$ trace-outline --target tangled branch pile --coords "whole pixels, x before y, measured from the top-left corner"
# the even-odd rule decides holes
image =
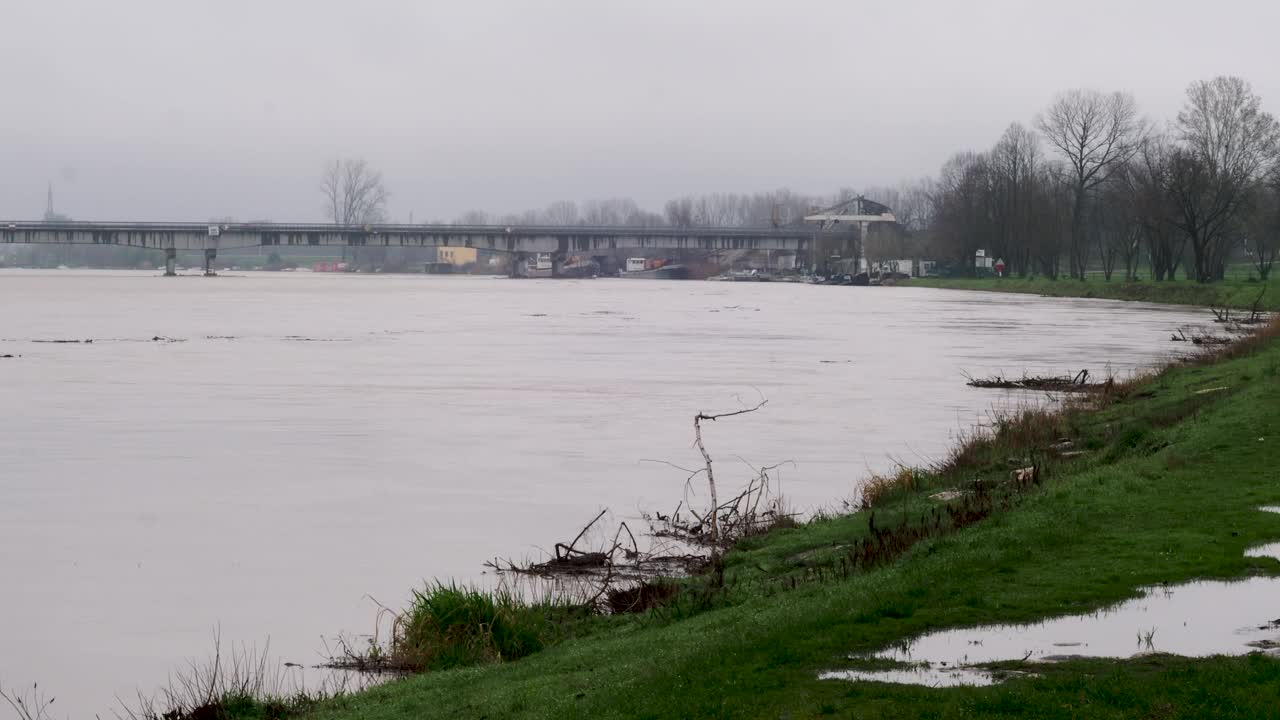
[[[1113,377],[1101,382],[1091,382],[1089,370],[1085,369],[1073,376],[1029,376],[1025,374],[1020,378],[1012,379],[997,375],[990,378],[968,378],[966,385],[971,387],[984,388],[1019,389],[1062,392],[1083,392],[1104,389],[1111,386],[1114,382]]]

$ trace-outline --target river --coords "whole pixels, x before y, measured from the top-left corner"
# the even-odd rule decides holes
[[[567,538],[603,507],[629,518],[644,509],[670,510],[683,495],[685,474],[649,459],[696,466],[691,423],[695,411],[729,411],[768,398],[762,411],[715,423],[704,436],[725,487],[745,482],[750,463],[795,462],[782,468],[781,491],[799,510],[837,506],[872,469],[933,459],[996,405],[1039,399],[965,387],[964,373],[1129,373],[1169,357],[1173,328],[1204,323],[1205,313],[1130,303],[907,288],[819,287],[789,284],[611,280],[519,281],[495,278],[266,273],[168,279],[141,272],[0,270],[0,355],[0,391],[0,684],[9,688],[33,683],[58,697],[56,716],[82,718],[163,684],[170,670],[209,651],[216,626],[225,645],[266,644],[280,660],[312,665],[322,659],[323,639],[372,629],[378,601],[398,608],[425,578],[482,581],[482,562],[497,556],[526,557]]]

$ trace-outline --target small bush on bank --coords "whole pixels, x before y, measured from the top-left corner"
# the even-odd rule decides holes
[[[518,659],[538,651],[555,638],[557,618],[572,614],[574,609],[566,605],[558,606],[552,603],[527,604],[514,594],[500,589],[491,592],[449,584],[436,583],[420,591],[415,591],[412,606],[398,621],[391,651],[396,666],[414,672],[443,669],[474,664]]]
[[[918,470],[907,467],[899,467],[894,473],[887,475],[874,474],[863,484],[861,492],[860,509],[866,510],[880,507],[891,500],[899,498],[904,494],[915,492],[919,485]]]

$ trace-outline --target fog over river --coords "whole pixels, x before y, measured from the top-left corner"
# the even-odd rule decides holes
[[[760,465],[793,460],[781,473],[781,490],[798,510],[838,505],[872,469],[935,458],[1009,393],[965,387],[964,373],[1129,373],[1170,356],[1175,327],[1203,324],[1208,313],[1128,303],[906,288],[819,287],[794,284],[609,280],[521,281],[494,278],[266,273],[165,279],[148,272],[0,271],[0,355],[0,391],[0,685],[39,684],[58,699],[55,716],[81,718],[164,683],[170,670],[210,650],[213,627],[220,626],[224,644],[271,642],[271,655],[304,665],[321,661],[322,637],[370,631],[377,608],[365,595],[399,608],[412,588],[433,577],[481,581],[486,558],[531,555],[571,536],[602,507],[628,518],[643,509],[670,510],[683,495],[684,474],[645,458],[696,466],[691,424],[694,412],[732,410],[766,397],[764,410],[708,425],[704,437],[725,487],[745,482],[749,472],[737,457]]]

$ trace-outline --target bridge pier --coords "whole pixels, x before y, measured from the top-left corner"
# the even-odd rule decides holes
[[[519,251],[511,253],[511,262],[509,270],[509,278],[518,278],[523,277],[527,261],[528,253]]]
[[[217,251],[216,248],[209,248],[204,251],[204,275],[207,277],[212,277],[217,275],[213,268],[213,264],[216,258]]]
[[[176,248],[165,248],[165,272],[163,276],[170,277],[176,276]]]

